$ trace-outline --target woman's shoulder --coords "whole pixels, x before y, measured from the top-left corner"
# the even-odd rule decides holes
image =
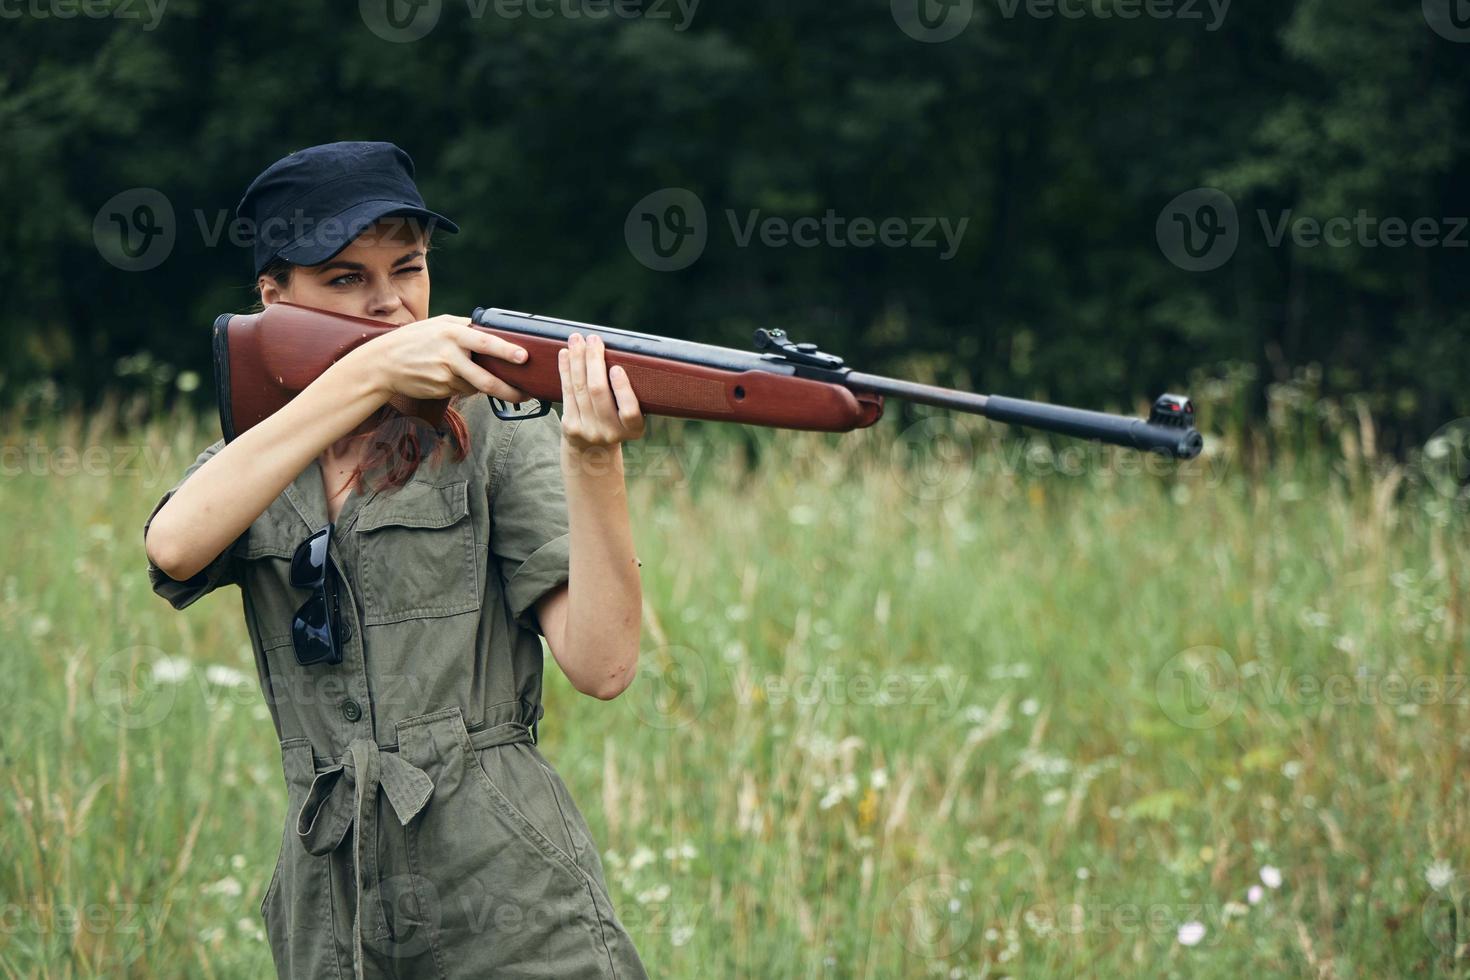
[[[493,473],[528,456],[543,456],[558,449],[560,441],[560,420],[554,409],[537,418],[503,420],[495,414],[489,397],[482,394],[462,399],[455,407],[464,418],[471,445],[470,455],[475,457],[486,473]]]

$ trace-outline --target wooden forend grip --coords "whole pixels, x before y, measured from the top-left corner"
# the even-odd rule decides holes
[[[882,414],[882,396],[854,393],[841,385],[759,370],[734,371],[603,347],[607,367],[620,365],[626,370],[643,414],[693,419],[723,421],[803,430],[841,432],[873,424]],[[512,364],[482,355],[472,355],[476,363],[533,397],[556,402],[563,400],[557,353],[568,345],[562,340],[478,325],[474,327],[526,348],[529,355],[525,364]],[[586,333],[598,332],[590,326]]]

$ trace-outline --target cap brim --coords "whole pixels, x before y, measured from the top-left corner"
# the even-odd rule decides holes
[[[385,200],[361,202],[330,218],[324,219],[315,227],[278,251],[278,256],[296,265],[309,266],[320,264],[335,256],[374,223],[382,218],[401,217],[420,221],[425,230],[441,230],[456,234],[460,229],[453,221],[429,209],[406,202]]]

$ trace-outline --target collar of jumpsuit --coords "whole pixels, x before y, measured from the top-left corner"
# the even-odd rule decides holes
[[[340,759],[315,760],[316,774],[295,817],[295,834],[302,847],[313,856],[324,856],[336,850],[351,830],[355,893],[352,934],[354,977],[364,978],[364,911],[380,904],[380,875],[374,845],[377,834],[377,797],[381,790],[400,826],[406,826],[429,802],[435,787],[430,775],[401,756],[398,742],[382,747],[373,737],[352,737]],[[317,459],[285,489],[284,496],[313,531],[325,525],[328,512],[323,471]],[[528,726],[512,721],[467,730],[470,749],[535,742],[535,720]],[[352,530],[362,512],[380,494],[375,488],[362,492],[350,490],[339,512],[336,527],[345,533]],[[351,589],[338,551],[328,551],[344,593]],[[355,618],[356,601],[345,593],[342,604],[344,619]]]

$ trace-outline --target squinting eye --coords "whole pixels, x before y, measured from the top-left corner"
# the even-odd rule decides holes
[[[357,273],[349,273],[335,278],[328,283],[332,286],[347,285],[346,280],[357,278],[361,279],[361,274]]]
[[[415,266],[413,267],[409,267],[398,270],[398,274],[411,274],[418,273],[423,271],[423,267],[419,266]]]

